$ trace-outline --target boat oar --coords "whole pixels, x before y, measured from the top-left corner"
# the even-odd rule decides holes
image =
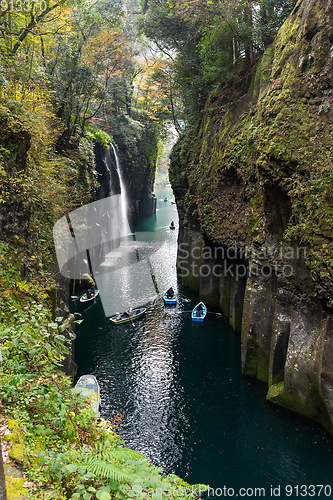
[[[77,296],[72,295],[70,298],[74,300],[76,300],[80,298],[81,297]]]
[[[207,313],[212,314],[218,315],[219,316],[223,316],[223,315],[222,313],[214,312],[207,311]],[[191,311],[193,310],[188,310],[190,311],[180,311],[183,313],[193,312]]]
[[[191,302],[191,299],[188,298],[181,294],[179,294],[179,296],[183,301],[189,303],[187,302]]]

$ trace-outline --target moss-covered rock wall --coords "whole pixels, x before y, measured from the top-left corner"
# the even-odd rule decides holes
[[[181,219],[180,243],[198,247],[189,257],[179,251],[178,267],[184,283],[198,292],[209,304],[219,305],[236,331],[241,331],[243,373],[268,383],[268,400],[319,421],[333,433],[333,343],[332,338],[333,280],[333,164],[333,2],[329,0],[303,0],[298,3],[280,30],[275,41],[267,50],[252,72],[243,73],[237,88],[221,86],[208,97],[201,122],[181,137],[172,153],[170,175]],[[195,277],[192,263],[193,258],[207,266]],[[221,250],[210,255],[208,248]]]
[[[15,110],[8,106],[0,106],[0,177],[1,181],[0,204],[0,231],[4,239],[11,239],[15,235],[24,242],[28,237],[28,232],[30,213],[30,204],[23,191],[22,186],[26,172],[27,164],[26,156],[31,144],[31,136],[28,129],[22,121],[19,113],[15,113]]]

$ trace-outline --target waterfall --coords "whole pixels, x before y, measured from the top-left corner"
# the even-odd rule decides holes
[[[53,233],[60,272],[66,277],[81,280],[93,275],[100,293],[100,297],[106,316],[111,316],[117,311],[124,311],[130,306],[139,306],[155,298],[159,291],[157,281],[161,281],[165,273],[163,263],[168,262],[167,253],[164,243],[164,236],[152,231],[132,233],[128,220],[128,198],[119,160],[114,146],[110,143],[110,149],[105,152],[104,165],[104,197],[76,209],[60,219],[54,226]]]
[[[119,216],[118,220],[119,226],[120,238],[123,238],[131,234],[131,230],[128,221],[128,201],[125,184],[124,185],[121,169],[119,163],[119,161],[116,150],[112,142],[110,145],[112,149],[115,161],[116,166],[116,170],[118,174],[120,188],[119,207]],[[111,190],[112,192],[112,185]]]

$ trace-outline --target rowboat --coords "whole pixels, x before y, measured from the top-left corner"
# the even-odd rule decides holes
[[[166,196],[164,199],[164,202],[167,202],[168,200],[168,198]]]
[[[165,305],[175,305],[177,300],[177,298],[175,294],[170,298],[167,297],[167,292],[165,292],[163,296],[163,298]]]
[[[99,290],[95,290],[95,292],[93,296],[89,297],[87,297],[87,293],[86,293],[80,297],[80,301],[81,303],[85,303],[94,300],[99,294]]]
[[[207,309],[204,303],[202,302],[201,302],[197,304],[192,311],[191,315],[192,317],[192,321],[201,322],[203,322],[205,318],[207,313]],[[198,310],[198,306],[201,305],[202,307],[202,311]]]
[[[175,201],[171,201],[171,204],[176,204],[176,202]]]
[[[143,316],[146,311],[146,308],[140,308],[131,311],[131,315],[127,317],[123,317],[123,312],[118,319],[118,315],[112,316],[109,320],[114,324],[120,324],[132,321],[142,316]]]
[[[74,388],[74,392],[75,392],[86,398],[86,400],[98,417],[100,417],[101,404],[100,399],[100,387],[97,380],[95,376],[90,374],[82,375],[76,383]]]

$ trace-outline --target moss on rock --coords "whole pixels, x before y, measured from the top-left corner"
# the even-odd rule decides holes
[[[8,427],[11,432],[4,438],[12,443],[11,448],[9,452],[9,458],[18,464],[23,466],[24,460],[24,438],[22,430],[20,429],[19,422],[15,420],[10,420],[8,423]]]
[[[5,477],[6,483],[7,496],[7,500],[22,500],[27,493],[27,488],[23,487],[25,481],[20,471],[16,468],[8,464],[4,464]]]

